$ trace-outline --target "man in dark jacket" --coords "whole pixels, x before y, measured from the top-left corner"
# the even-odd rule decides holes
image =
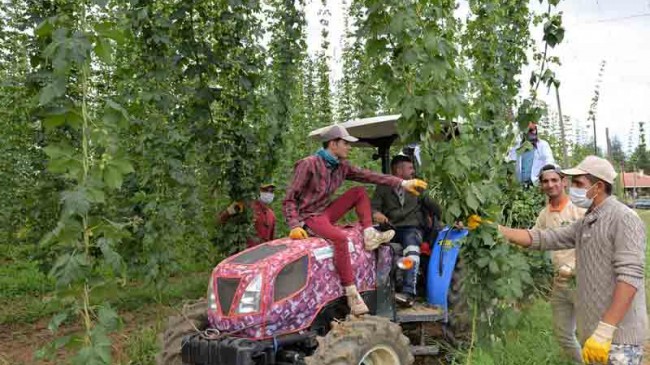
[[[413,264],[412,268],[405,271],[402,292],[396,295],[396,301],[407,305],[413,302],[416,292],[416,287],[420,258],[420,245],[423,241],[424,231],[434,225],[432,221],[441,214],[440,207],[427,196],[416,196],[405,192],[403,188],[380,185],[376,189],[371,203],[373,212],[373,219],[379,223],[389,223],[397,229],[394,241],[401,244],[403,248],[403,256],[409,258]],[[391,162],[391,171],[393,175],[403,180],[414,179],[415,171],[413,163],[409,156],[399,155],[393,158]]]

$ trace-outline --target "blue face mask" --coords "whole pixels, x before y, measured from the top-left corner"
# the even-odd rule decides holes
[[[588,198],[587,195],[588,191],[592,189],[596,185],[592,185],[589,189],[577,188],[573,187],[569,188],[569,193],[570,199],[574,205],[581,208],[588,209],[592,206],[593,202],[593,198]]]

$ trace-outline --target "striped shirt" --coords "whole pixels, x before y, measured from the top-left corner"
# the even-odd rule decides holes
[[[403,180],[394,176],[377,173],[350,165],[348,161],[341,160],[337,168],[331,169],[327,167],[324,160],[317,156],[310,156],[298,161],[295,165],[293,178],[286,191],[286,195],[283,204],[283,213],[289,227],[293,228],[303,226],[304,220],[312,216],[320,214],[331,202],[331,197],[342,184],[346,180],[390,186],[396,188],[400,186]]]

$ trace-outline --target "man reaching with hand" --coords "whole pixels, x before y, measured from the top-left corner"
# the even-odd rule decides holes
[[[642,361],[644,341],[646,337],[647,319],[644,284],[646,233],[645,225],[635,212],[611,196],[616,171],[607,160],[594,156],[588,156],[575,168],[562,171],[563,175],[572,176],[572,186],[569,192],[572,203],[579,207],[587,209],[585,216],[569,226],[545,230],[533,230],[513,229],[499,226],[499,231],[511,242],[521,246],[539,250],[559,250],[575,248],[577,289],[576,312],[578,338],[582,344],[582,356],[585,364],[640,365]]]
[[[349,135],[346,129],[339,125],[333,125],[322,134],[323,147],[313,155],[298,161],[295,165],[293,178],[287,189],[282,211],[291,230],[290,235],[292,239],[307,239],[307,228],[318,236],[331,240],[334,250],[334,263],[344,288],[351,314],[358,315],[368,313],[369,309],[359,294],[355,284],[351,260],[345,233],[341,228],[336,227],[335,223],[349,211],[354,208],[363,228],[365,250],[374,250],[381,244],[389,241],[394,237],[395,231],[380,232],[373,228],[370,201],[365,189],[361,187],[352,188],[336,199],[331,201],[332,196],[345,180],[350,180],[381,185],[386,185],[396,188],[401,186],[410,193],[417,195],[419,189],[424,189],[427,185],[424,181],[415,179],[406,180],[393,176],[380,174],[352,166],[347,160],[352,142],[357,142],[356,138]]]

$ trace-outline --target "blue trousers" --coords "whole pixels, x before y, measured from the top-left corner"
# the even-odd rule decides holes
[[[397,227],[394,239],[395,242],[401,244],[403,250],[401,254],[404,257],[409,257],[414,263],[413,268],[404,272],[403,285],[402,292],[407,294],[416,295],[416,287],[420,261],[420,246],[423,236],[422,230],[417,227],[409,226],[407,227]]]

